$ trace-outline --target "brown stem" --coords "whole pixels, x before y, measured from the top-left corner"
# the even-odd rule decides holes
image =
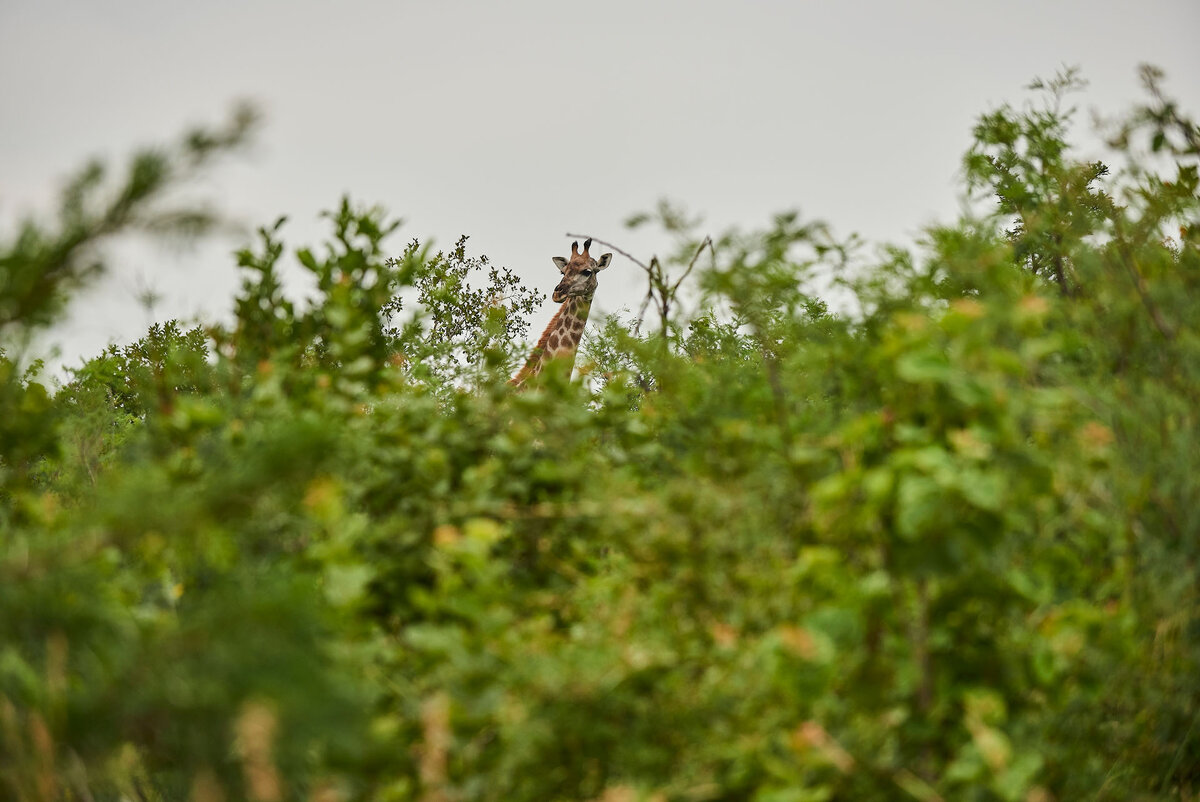
[[[1130,276],[1135,288],[1153,323],[1163,337],[1169,341],[1174,341],[1175,333],[1162,316],[1160,311],[1149,296],[1148,289],[1144,278],[1137,268],[1135,260],[1129,250],[1128,244],[1124,241],[1122,227],[1117,223],[1116,228],[1119,243],[1118,252],[1121,262],[1125,267]]]
[[[787,398],[780,377],[776,357],[764,349],[762,354],[769,386],[771,390],[777,420],[784,446],[790,449],[792,443],[787,406]]]
[[[707,247],[712,253],[714,245],[710,237],[706,236],[699,246],[684,272],[673,284],[669,284],[656,257],[647,265],[619,247],[607,241],[587,235],[567,233],[567,237],[589,239],[604,247],[611,248],[643,269],[648,279],[648,289],[639,311],[633,333],[638,336],[649,303],[654,299],[660,322],[661,329],[665,337],[669,321],[670,308],[678,289],[694,268],[699,257]]]
[[[1059,284],[1061,294],[1065,296],[1070,295],[1064,268],[1064,260],[1061,250],[1062,236],[1056,233],[1052,236],[1055,248],[1052,259],[1052,264],[1055,281]]]
[[[922,578],[916,581],[916,608],[912,631],[914,658],[917,665],[919,680],[917,695],[918,708],[922,714],[928,714],[932,707],[933,693],[933,677],[932,662],[929,646],[929,614],[928,579]]]

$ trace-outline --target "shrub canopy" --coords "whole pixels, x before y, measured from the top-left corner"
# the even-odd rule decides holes
[[[54,394],[19,358],[29,333],[53,321],[72,289],[101,272],[102,240],[129,227],[194,233],[216,218],[202,210],[163,210],[162,197],[178,181],[245,138],[252,116],[135,159],[125,183],[110,188],[95,165],[69,185],[56,223],[25,222],[0,254],[0,672],[0,799],[509,800],[1191,799],[1200,789],[1200,192],[1200,130],[1160,90],[1161,75],[1146,69],[1147,102],[1109,126],[1112,164],[1080,161],[1070,142],[1072,72],[1036,86],[1042,99],[981,116],[962,171],[976,214],[927,231],[919,246],[873,254],[790,212],[761,229],[708,237],[669,205],[630,221],[661,225],[671,253],[646,263],[652,318],[593,320],[573,383],[553,372],[521,394],[506,387],[539,295],[465,244],[439,254],[415,241],[389,259],[393,223],[383,210],[340,203],[326,244],[291,252],[316,286],[308,301],[289,299],[279,283],[283,220],[236,257],[245,277],[230,324],[187,330],[171,321],[83,363]]]

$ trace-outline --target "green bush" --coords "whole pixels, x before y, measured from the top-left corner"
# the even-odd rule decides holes
[[[317,286],[309,303],[291,301],[281,287],[282,219],[236,256],[245,273],[231,325],[185,331],[170,321],[85,363],[53,394],[18,359],[29,333],[53,320],[67,293],[94,272],[82,254],[136,221],[189,168],[240,142],[249,118],[159,157],[150,183],[143,164],[105,212],[98,167],[71,186],[58,227],[29,222],[1,249],[0,332],[9,355],[0,358],[0,791],[10,799],[593,799],[916,800],[1191,799],[1200,791],[1199,471],[1200,130],[1161,92],[1161,75],[1145,70],[1149,101],[1110,126],[1116,168],[1078,161],[1070,144],[1072,72],[1037,86],[1045,102],[983,115],[963,169],[979,214],[931,230],[915,251],[890,248],[877,257],[790,213],[761,230],[706,237],[669,205],[630,221],[661,225],[674,254],[645,264],[657,327],[637,318],[594,321],[573,383],[553,374],[524,393],[506,387],[538,295],[465,245],[435,254],[415,240],[393,259],[384,242],[397,226],[382,210],[340,203],[327,245],[292,252]],[[698,302],[682,316],[679,293]]]

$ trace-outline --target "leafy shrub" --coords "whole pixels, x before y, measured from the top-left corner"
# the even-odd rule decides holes
[[[282,220],[236,257],[246,272],[232,326],[184,331],[171,321],[86,363],[53,396],[12,358],[1,360],[0,777],[6,798],[638,799],[1192,799],[1200,782],[1200,643],[1197,608],[1199,347],[1194,310],[1200,273],[1197,129],[1162,93],[1159,74],[1145,71],[1149,102],[1112,126],[1119,169],[1077,160],[1069,143],[1071,72],[1045,84],[1045,104],[984,114],[964,163],[968,188],[992,209],[931,231],[915,253],[893,248],[871,261],[820,224],[781,214],[765,229],[706,238],[669,205],[632,222],[657,221],[675,242],[673,255],[644,263],[659,326],[615,318],[596,324],[578,361],[583,383],[554,378],[518,395],[504,386],[537,296],[461,241],[438,255],[414,241],[393,260],[383,243],[396,226],[381,210],[340,204],[327,246],[294,251],[317,288],[307,303],[286,298],[279,281]],[[81,272],[71,255],[111,232],[91,225],[57,236],[31,222],[1,256],[46,293],[4,287],[8,346],[48,320]],[[698,311],[681,316],[678,293],[694,291]],[[1170,157],[1159,175],[1138,146]]]

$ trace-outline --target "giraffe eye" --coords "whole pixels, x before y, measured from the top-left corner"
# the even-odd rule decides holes
[[[589,277],[593,275],[594,271],[590,269],[585,269],[580,272],[584,276]]]

